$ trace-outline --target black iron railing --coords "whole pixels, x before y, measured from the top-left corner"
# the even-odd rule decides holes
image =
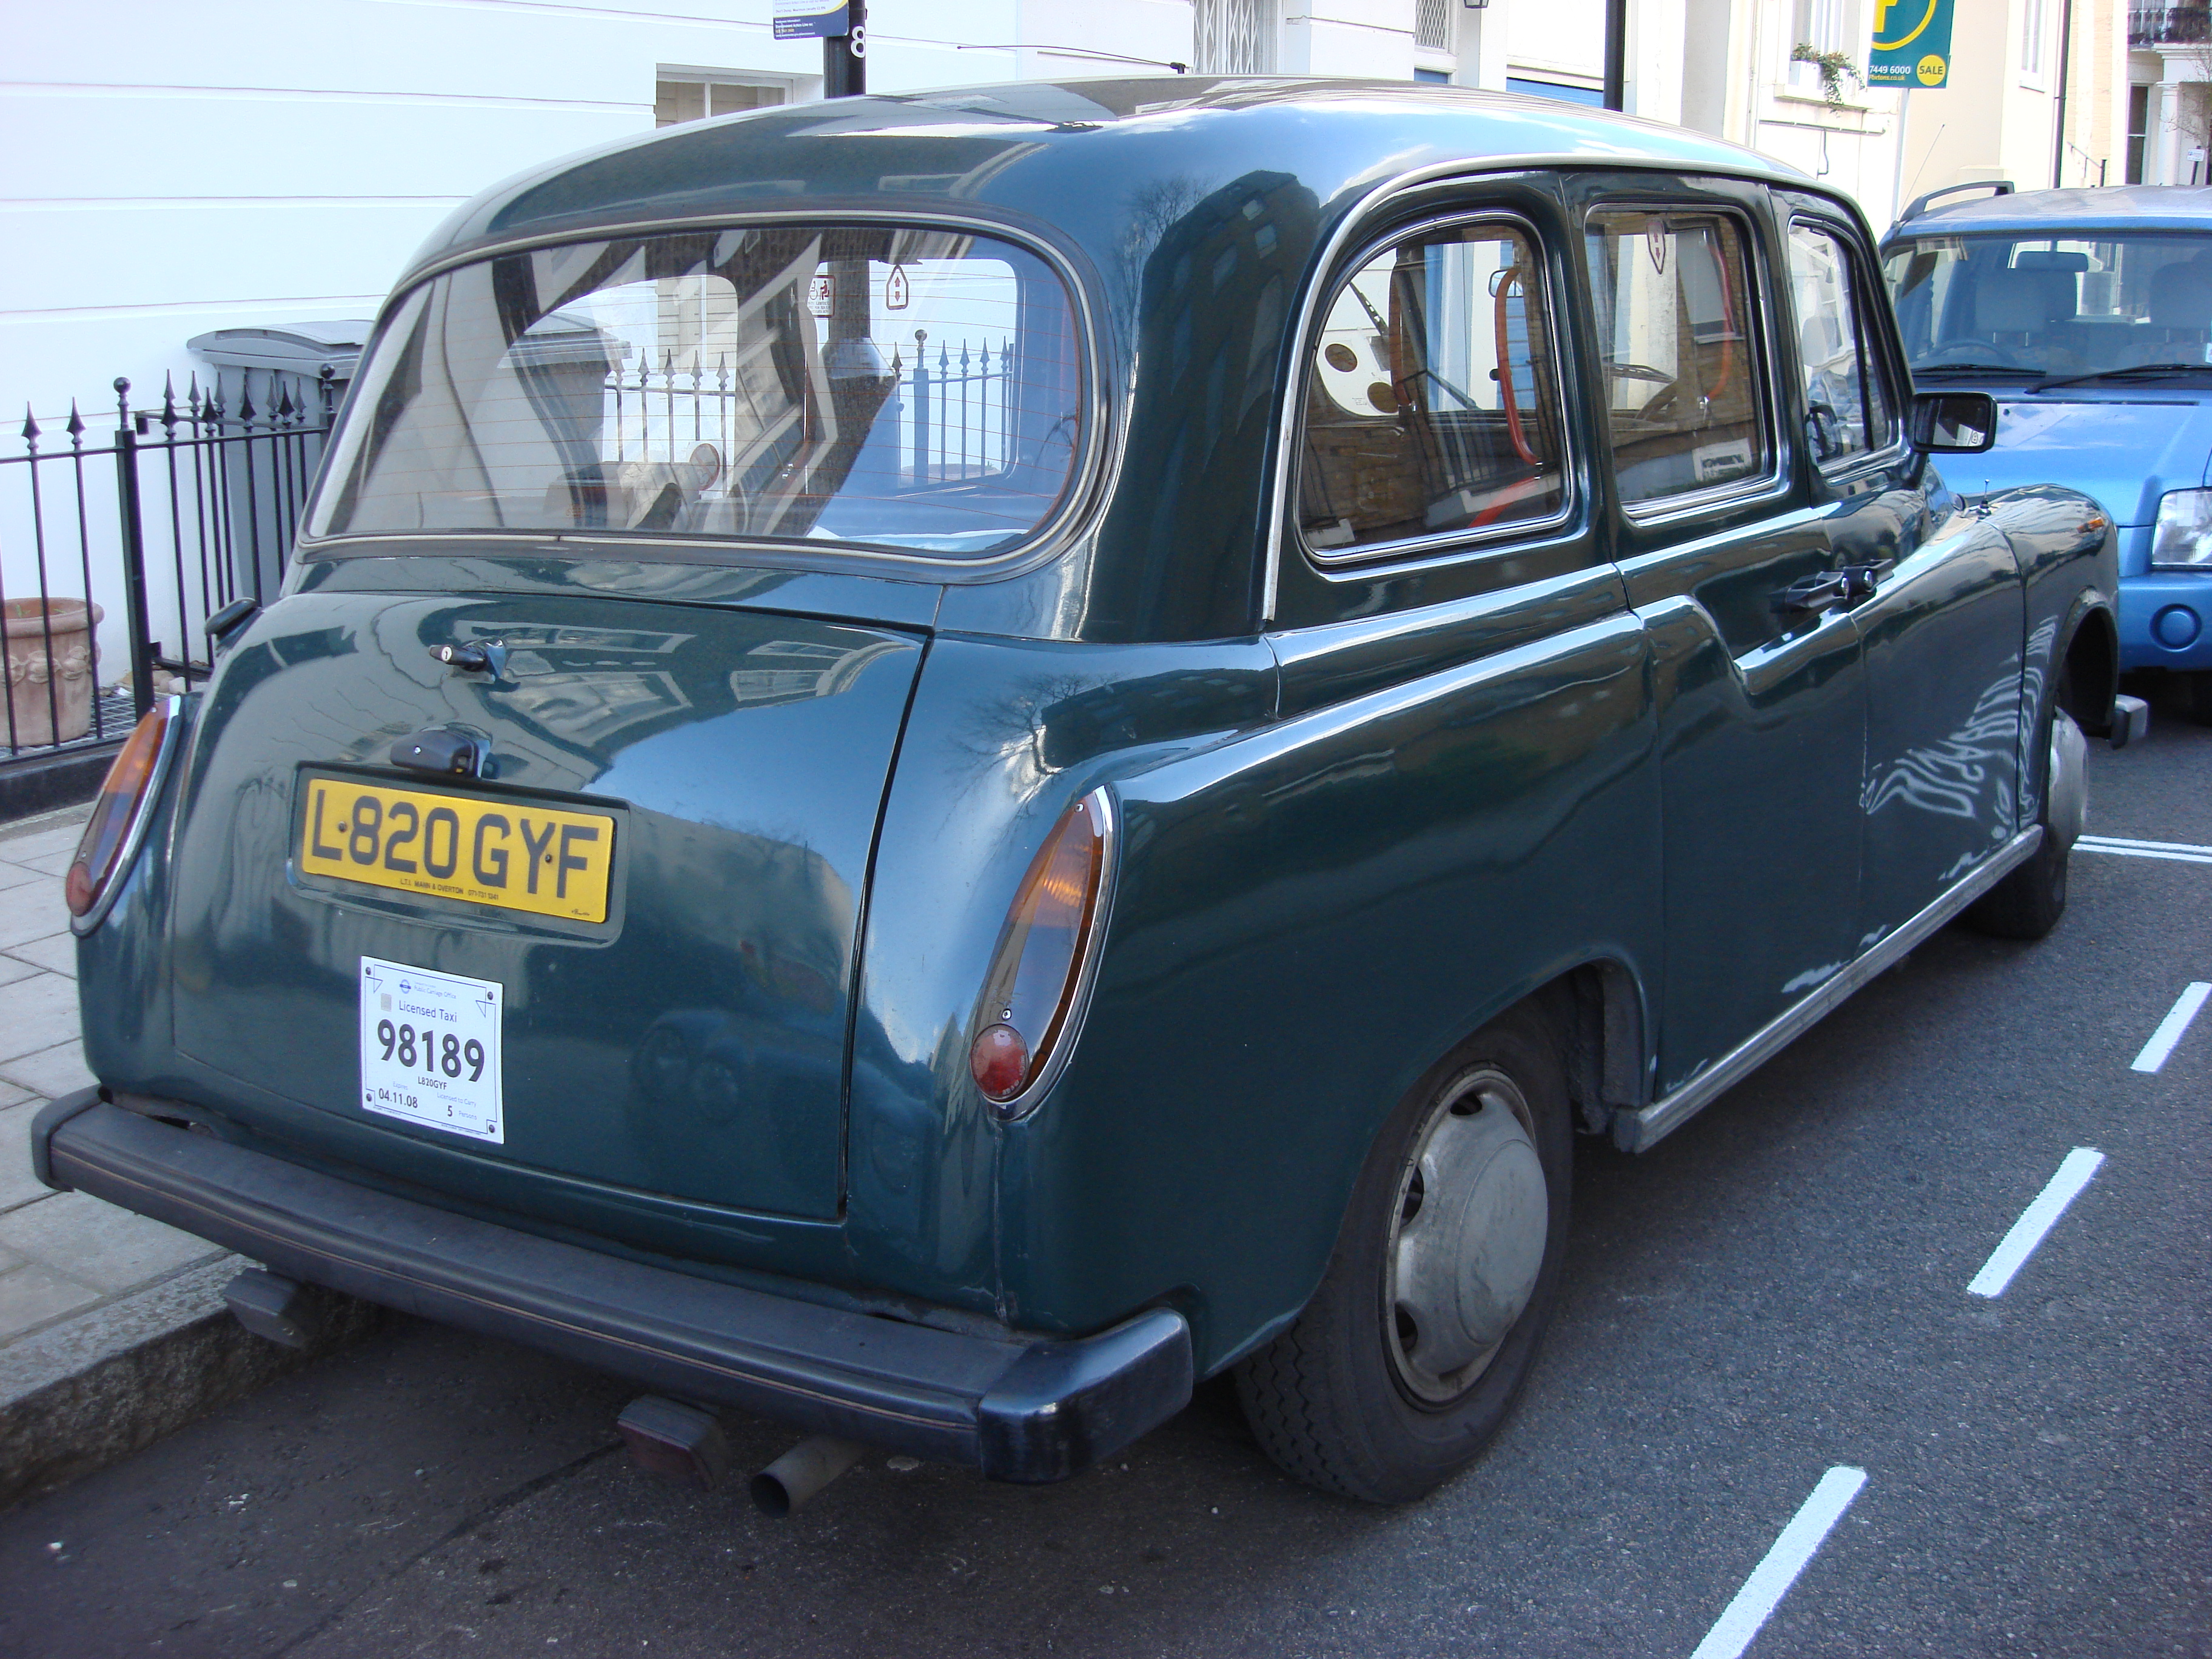
[[[27,411],[20,454],[0,455],[0,612],[5,618],[8,678],[0,690],[0,766],[122,737],[163,688],[185,688],[209,675],[206,619],[235,599],[276,593],[331,422],[337,384],[328,368],[318,380],[268,371],[224,372],[179,391],[167,383],[158,406],[134,408],[128,380],[114,381],[116,428],[103,444],[73,403],[66,422],[43,424]],[[902,348],[878,370],[900,483],[910,485],[990,477],[1015,465],[1019,416],[1016,361],[1009,342],[934,342],[918,333],[910,356]],[[733,471],[760,488],[786,455],[782,427],[764,420],[731,365],[662,363],[605,377],[591,393],[611,427],[616,462],[683,459],[697,442],[718,439]]]
[[[195,376],[181,396],[167,384],[158,408],[133,409],[127,379],[115,380],[117,423],[110,442],[87,444],[91,429],[75,405],[57,428],[26,412],[20,455],[0,455],[0,615],[5,617],[7,674],[0,693],[0,765],[115,739],[150,708],[160,682],[188,684],[208,675],[205,620],[236,597],[273,595],[329,428],[337,387],[329,369],[317,381],[270,372],[216,374],[204,388]]]
[[[2130,43],[2133,46],[2153,46],[2163,44],[2204,44],[2212,41],[2212,5],[2131,8],[2129,15]]]

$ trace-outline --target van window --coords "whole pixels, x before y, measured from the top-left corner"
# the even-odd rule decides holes
[[[1591,216],[1587,240],[1596,337],[1606,380],[1609,436],[1622,500],[1629,506],[1766,477],[1772,470],[1773,449],[1762,410],[1761,379],[1742,230],[1731,216],[1692,211],[1606,209]]]
[[[1964,373],[2025,378],[2101,373],[2162,363],[2196,367],[2212,361],[2212,235],[2161,232],[2131,234],[2105,233],[2036,236],[1995,234],[1917,237],[1893,243],[1885,252],[1884,266],[1909,361],[1915,374]]]
[[[1450,539],[1559,519],[1566,505],[1559,394],[1544,272],[1532,235],[1521,226],[1484,222],[1425,230],[1376,251],[1339,289],[1328,307],[1308,370],[1299,466],[1299,522],[1307,547],[1323,560],[1422,538]]]
[[[1071,484],[1085,435],[1075,322],[1065,284],[1039,257],[1006,240],[952,230],[784,224],[568,244],[498,256],[447,272],[416,289],[379,337],[341,429],[312,523],[311,536],[482,532],[647,534],[845,544],[953,557],[981,557],[1017,546],[1054,514]]]

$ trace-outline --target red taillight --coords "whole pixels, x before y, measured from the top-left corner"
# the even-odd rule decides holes
[[[137,725],[109,769],[64,879],[66,903],[73,915],[82,917],[94,908],[118,870],[139,816],[147,801],[165,744],[173,705],[166,699],[160,701]]]
[[[970,1073],[985,1097],[999,1106],[1015,1100],[1037,1081],[1075,1011],[1104,891],[1112,836],[1110,799],[1102,789],[1075,803],[1056,823],[1017,890],[978,1010],[978,1030],[970,1049]]]

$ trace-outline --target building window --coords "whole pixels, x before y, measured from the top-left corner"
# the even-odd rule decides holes
[[[2045,65],[2045,0],[2024,0],[2021,62],[2021,78],[2024,84],[2040,88],[2043,84]]]
[[[665,76],[656,82],[655,125],[660,127],[787,102],[787,90],[784,86],[690,78],[669,78]]]
[[[1452,0],[1418,0],[1416,17],[1416,44],[1419,48],[1430,51],[1447,52],[1452,49],[1451,27]]]
[[[1230,75],[1261,75],[1272,73],[1274,67],[1275,0],[1196,0],[1194,22],[1194,66],[1200,73]]]
[[[1807,46],[1817,53],[1844,52],[1856,64],[1863,53],[1853,51],[1846,0],[1793,0],[1791,58],[1787,66],[1787,83],[1792,90],[1819,97],[1824,93],[1818,64],[1797,59],[1797,49]]]
[[[2130,88],[2128,137],[2124,181],[2130,185],[2145,183],[2145,159],[2148,126],[2149,85],[2139,84]]]

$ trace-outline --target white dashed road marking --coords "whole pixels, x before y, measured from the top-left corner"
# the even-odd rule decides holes
[[[2193,982],[2188,986],[2132,1063],[2133,1071],[2153,1073],[2159,1072],[2209,997],[2212,997],[2212,983]]]
[[[2102,1152],[2091,1148],[2076,1148],[2070,1152],[2046,1187],[2027,1208],[1967,1287],[1970,1294],[1993,1298],[2000,1295],[2105,1160]]]
[[[2212,847],[2082,835],[2074,844],[2075,850],[2110,855],[2154,859],[2197,863],[2212,864]]]
[[[1864,1470],[1838,1465],[1829,1469],[1692,1655],[1692,1659],[1738,1659],[1868,1480]]]

